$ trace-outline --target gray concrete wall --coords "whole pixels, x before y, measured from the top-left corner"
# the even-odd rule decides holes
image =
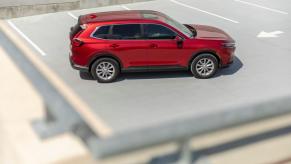
[[[15,6],[32,5],[48,4],[57,3],[62,3],[78,1],[80,0],[0,0],[0,7]]]
[[[34,15],[47,13],[51,13],[61,11],[80,9],[97,7],[99,6],[103,6],[119,4],[131,3],[135,2],[150,1],[148,0],[29,0],[25,1],[17,0],[1,0],[0,7],[0,19],[5,19],[19,17]]]
[[[135,2],[150,1],[148,0],[80,0],[80,7],[83,8],[91,8],[97,6],[105,6],[119,4],[131,3]]]
[[[56,3],[40,4],[28,4],[16,6],[4,6],[0,7],[0,19],[14,18],[17,17],[27,16],[39,14],[55,12],[59,11],[72,10],[77,9],[80,7],[80,3],[79,1],[75,1],[73,2]]]

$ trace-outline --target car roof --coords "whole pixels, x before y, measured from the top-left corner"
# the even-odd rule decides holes
[[[164,21],[166,16],[166,15],[157,11],[149,10],[132,10],[126,11],[128,10],[124,10],[122,11],[114,11],[104,12],[92,13],[84,15],[81,15],[79,18],[79,24],[83,24],[100,22],[119,21],[138,20],[157,20]]]

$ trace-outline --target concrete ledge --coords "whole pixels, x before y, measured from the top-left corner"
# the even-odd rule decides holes
[[[112,5],[130,3],[137,2],[150,1],[148,0],[78,0],[72,1],[64,0],[60,0],[59,3],[52,3],[51,1],[47,0],[41,3],[43,3],[44,4],[40,4],[36,2],[32,2],[25,4],[18,2],[11,3],[14,5],[12,6],[0,6],[0,19],[7,19],[11,18],[28,16],[40,14],[50,13],[62,11],[81,9],[97,7]]]
[[[80,8],[89,8],[101,6],[105,6],[112,5],[120,4],[133,3],[138,2],[151,1],[149,0],[80,0]]]
[[[37,14],[41,14],[55,12],[61,11],[78,9],[80,5],[80,2],[78,1],[74,1],[76,2],[57,3],[48,4],[30,5],[16,6],[0,7],[0,19],[5,19],[17,17],[28,16]]]

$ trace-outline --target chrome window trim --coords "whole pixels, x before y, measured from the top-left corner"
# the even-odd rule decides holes
[[[153,40],[160,40],[158,41],[162,40],[166,41],[168,40],[172,41],[176,39],[106,39],[95,37],[93,36],[96,31],[101,27],[106,26],[122,25],[138,24],[141,25],[150,24],[159,25],[164,27],[172,31],[179,36],[184,39],[186,38],[182,36],[174,30],[162,24],[156,23],[123,23],[125,24],[119,23],[121,24],[113,24],[107,25],[97,26],[90,35],[91,38],[94,38],[100,40],[111,40],[126,41],[133,41],[131,40],[138,41]],[[178,31],[177,29],[171,26],[173,28],[177,30]]]
[[[112,26],[110,25],[106,25],[102,26],[97,26],[90,35],[91,38],[99,39],[108,40],[108,39],[99,38],[94,36],[94,33],[100,28],[106,26]]]

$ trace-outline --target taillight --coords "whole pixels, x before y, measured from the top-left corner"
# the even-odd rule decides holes
[[[82,46],[84,43],[83,41],[78,38],[74,38],[72,41],[72,45],[78,47]]]

